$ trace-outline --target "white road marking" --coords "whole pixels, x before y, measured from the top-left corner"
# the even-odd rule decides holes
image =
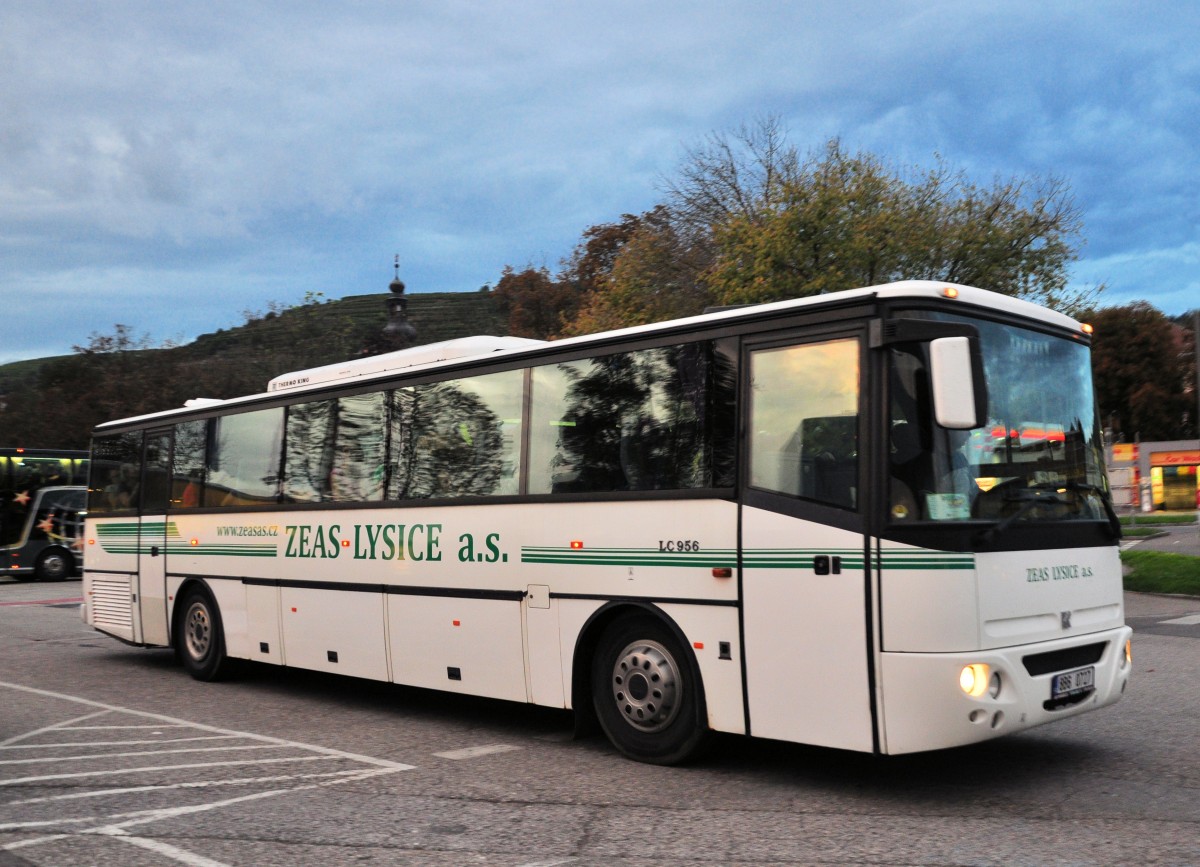
[[[100,817],[78,817],[76,818],[64,818],[22,822],[0,823],[0,831],[10,831],[26,829],[52,827],[67,824],[73,824],[88,823],[98,821]]]
[[[124,835],[110,835],[115,839],[146,849],[191,867],[230,867],[230,865],[207,858],[185,850],[164,842],[147,838]]]
[[[70,838],[70,834],[57,834],[35,838],[29,838],[0,846],[0,851],[10,851],[31,846],[44,844]]]
[[[0,747],[4,747],[49,731],[54,731],[70,725],[73,723],[105,715],[108,711],[99,711],[57,724],[44,727],[40,729],[16,735],[0,742]]]
[[[224,735],[210,735],[176,738],[135,740],[125,741],[82,741],[55,743],[24,744],[5,746],[0,746],[0,751],[7,750],[22,750],[56,748],[115,746],[124,746],[219,740],[226,739],[235,739],[241,736],[237,734],[226,734]]]
[[[1160,621],[1158,625],[1196,625],[1200,624],[1200,614],[1196,614],[1170,620]]]
[[[352,777],[254,793],[205,804],[179,806],[145,811],[136,818],[83,831],[80,833],[94,833],[120,838],[128,828],[173,818],[207,812],[236,804],[249,802],[307,790],[322,788],[396,772],[395,769],[377,768],[362,772]]]
[[[60,727],[66,730],[70,731],[97,730],[146,729],[181,728],[191,728],[190,724],[179,723],[171,724],[159,724],[154,724],[105,725],[83,726],[65,725]],[[98,716],[108,712],[107,710],[90,716]]]
[[[0,786],[4,786],[64,779],[78,779],[87,777],[120,775],[133,773],[205,768],[215,768],[276,763],[317,761],[329,761],[339,758],[334,756],[316,755],[266,759],[197,763],[173,765],[148,766],[101,771],[92,771],[35,776],[5,780],[0,780]]]
[[[133,811],[104,816],[61,817],[53,819],[22,822],[0,823],[0,831],[8,831],[68,824],[83,824],[105,822],[102,827],[90,829],[86,833],[107,833],[115,828],[120,829],[134,825],[192,813],[205,812],[220,806],[282,794],[356,781],[393,772],[389,770],[373,769],[366,771],[356,771],[340,775],[346,778],[281,789],[270,790],[231,798],[215,803]],[[113,824],[113,819],[126,819],[127,821]]]
[[[434,753],[435,756],[451,760],[462,760],[492,754],[506,752],[523,749],[518,746],[502,744],[492,744],[466,748],[450,751]]]
[[[195,789],[217,787],[246,785],[294,780],[349,776],[362,773],[356,769],[321,773],[298,774],[257,777],[242,777],[230,779],[195,781],[172,784],[161,784],[105,789],[9,801],[0,806],[13,806],[46,803],[127,794],[168,791],[178,789]]]
[[[69,701],[109,711],[158,720],[171,724],[180,724],[203,731],[237,734],[245,738],[273,744],[290,746],[331,756],[397,770],[409,770],[415,766],[363,755],[246,732],[238,732],[158,714],[130,709],[78,697],[1,681],[0,688],[7,688],[56,699]]]
[[[189,753],[220,752],[294,748],[289,744],[280,743],[278,744],[264,744],[212,747],[200,747],[143,751],[134,751],[114,753],[101,753],[82,755],[43,757],[16,759],[0,759],[0,766],[70,761],[75,761]]]
[[[0,766],[66,761],[95,762],[108,758],[241,750],[294,749],[307,755],[75,772],[0,780],[0,787],[47,781],[203,768],[228,769],[239,766],[289,762],[345,761],[368,766],[364,768],[316,773],[210,780],[117,788],[11,801],[8,805],[44,803],[99,796],[283,782],[281,787],[204,803],[93,817],[68,817],[0,825],[0,830],[33,829],[67,825],[80,826],[68,834],[51,834],[1,845],[0,851],[11,851],[91,834],[128,843],[190,867],[224,867],[228,865],[162,841],[129,833],[129,829],[172,818],[215,810],[237,804],[357,781],[412,769],[412,765],[279,738],[215,727],[2,681],[0,687],[99,709],[90,714],[14,736],[1,743],[0,748],[17,749],[55,748],[69,750],[93,746],[120,746],[238,738],[255,742],[251,745],[176,748],[160,750],[0,760]],[[205,736],[144,740],[14,745],[42,734],[72,730],[161,729],[171,727],[210,733]],[[111,712],[153,720],[153,725],[85,726],[76,724]],[[502,747],[478,748],[491,752],[514,748]]]

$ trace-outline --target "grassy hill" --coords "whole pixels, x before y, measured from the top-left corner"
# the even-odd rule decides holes
[[[190,359],[224,359],[255,358],[257,367],[266,362],[279,373],[291,369],[339,361],[356,354],[367,339],[379,335],[387,321],[386,302],[390,295],[386,293],[353,295],[312,305],[303,305],[259,318],[238,326],[199,336],[194,342],[176,348],[151,351],[177,354]],[[490,292],[461,292],[408,294],[408,320],[417,330],[417,342],[422,344],[480,334],[501,335],[507,333],[507,324]],[[0,395],[21,383],[31,382],[42,366],[63,356],[0,364]],[[328,340],[317,337],[296,345],[297,331],[320,336],[324,325]]]

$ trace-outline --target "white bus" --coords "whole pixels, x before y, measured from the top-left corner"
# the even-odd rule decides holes
[[[86,536],[83,618],[95,628],[134,645],[173,647],[194,677],[216,680],[233,660],[250,660],[573,710],[581,723],[596,720],[619,751],[642,762],[675,763],[692,756],[714,730],[889,755],[971,743],[1099,708],[1119,700],[1131,676],[1130,631],[1124,624],[1118,524],[1110,504],[1090,369],[1088,328],[1058,313],[979,289],[906,281],[558,341],[472,338],[280,376],[265,393],[106,423],[95,429]]]

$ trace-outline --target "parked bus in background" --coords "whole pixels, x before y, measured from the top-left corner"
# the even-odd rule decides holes
[[[83,618],[95,628],[132,644],[173,647],[196,678],[217,679],[236,658],[569,709],[598,723],[618,750],[637,760],[673,764],[696,754],[714,730],[888,755],[968,744],[1117,702],[1131,677],[1130,631],[1124,624],[1118,523],[1111,507],[1090,369],[1088,329],[1066,316],[977,288],[906,282],[738,309],[556,342],[474,337],[280,376],[263,393],[106,423],[95,429],[86,539]]]
[[[0,447],[0,574],[21,578],[32,576],[39,580],[57,580],[79,574],[82,559],[78,541],[82,534],[85,487],[88,476],[88,451]]]

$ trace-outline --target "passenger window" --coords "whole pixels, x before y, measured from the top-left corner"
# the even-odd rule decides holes
[[[92,444],[92,460],[90,468],[88,511],[93,516],[115,512],[135,510],[139,502],[142,441],[142,432],[134,432],[96,437]]]
[[[204,469],[205,465],[208,421],[198,420],[175,424],[172,469],[172,483],[171,506],[176,509],[196,508],[204,502]]]
[[[758,488],[851,509],[857,508],[858,461],[857,454],[859,375],[859,349],[857,340],[839,340],[756,351],[751,355],[750,436],[750,485]]]
[[[170,497],[172,484],[171,475],[171,445],[172,435],[171,431],[147,434],[145,442],[145,453],[143,465],[141,507],[143,512],[149,514],[160,514],[166,511]]]
[[[509,372],[399,388],[393,394],[390,473],[387,499],[412,499],[519,494],[521,423],[524,371]]]
[[[277,500],[284,414],[282,407],[221,417],[216,422],[206,479],[205,506],[237,506],[273,503]]]
[[[336,400],[322,400],[295,405],[288,408],[286,430],[286,456],[284,466],[284,501],[291,503],[318,502],[330,500],[332,464],[336,426]]]
[[[376,392],[337,399],[336,431],[333,441],[333,463],[330,484],[330,499],[335,502],[368,501],[380,501],[383,495],[386,465],[386,393]]]
[[[285,503],[337,503],[377,501],[383,499],[387,421],[387,392],[374,392],[327,400],[319,400],[287,407],[287,454],[284,462],[283,497]]]
[[[692,489],[730,483],[734,397],[732,376],[718,375],[711,343],[703,342],[618,354],[540,367],[533,369],[529,493],[579,493]]]

